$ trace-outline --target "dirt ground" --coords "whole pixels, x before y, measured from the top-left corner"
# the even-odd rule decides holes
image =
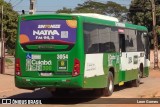
[[[160,70],[156,70],[152,68],[150,68],[150,75],[149,73],[150,77],[155,78],[160,78]]]

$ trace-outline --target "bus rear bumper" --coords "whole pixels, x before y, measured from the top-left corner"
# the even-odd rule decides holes
[[[81,80],[82,82],[81,78],[82,80],[81,76],[76,77],[64,78],[39,78],[29,77],[25,77],[15,76],[15,86],[19,88],[28,89],[45,87],[58,88],[82,88],[82,84]]]

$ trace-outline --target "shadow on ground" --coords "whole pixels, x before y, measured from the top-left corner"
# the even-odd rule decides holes
[[[50,92],[46,89],[39,89],[41,90],[37,90],[30,93],[31,92],[23,93],[19,94],[8,97],[7,99],[13,99],[24,100],[22,99],[27,100],[25,99],[30,100],[42,100],[42,104],[78,104],[85,103],[83,104],[90,102],[91,100],[91,102],[95,100],[100,98],[102,96],[100,95],[93,95],[95,94],[91,91],[80,91],[72,93],[65,93],[56,95],[52,95],[51,92]]]
[[[132,84],[129,82],[126,83],[122,86],[115,85],[114,92],[120,91],[125,89],[132,88],[133,88]],[[140,82],[140,86],[142,84],[144,84],[144,82]]]
[[[68,93],[64,91],[63,93],[53,94],[46,89],[44,87],[43,89],[39,89],[32,92],[28,92],[15,95],[8,97],[9,98],[17,99],[22,100],[29,99],[30,101],[30,99],[34,100],[38,99],[36,100],[42,100],[42,104],[96,104],[101,102],[110,103],[111,103],[113,100],[115,104],[115,101],[119,101],[116,103],[122,103],[126,102],[126,99],[111,100],[109,99],[113,99],[109,97],[101,98],[102,96],[102,94],[98,93],[100,94],[95,93],[95,91],[87,90],[71,92]],[[132,88],[132,86],[127,84],[123,86],[118,87],[120,86],[115,86],[115,92],[118,91],[120,91],[128,88]],[[143,84],[143,82],[140,83]],[[122,100],[124,101],[121,101]]]

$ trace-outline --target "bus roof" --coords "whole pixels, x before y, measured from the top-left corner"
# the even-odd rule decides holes
[[[146,27],[145,26],[137,25],[130,23],[119,22],[119,20],[117,18],[109,16],[99,14],[93,13],[69,13],[71,14],[65,13],[59,13],[57,14],[43,14],[27,15],[23,15],[19,16],[22,18],[23,17],[31,17],[28,19],[33,19],[37,18],[35,19],[39,18],[37,17],[42,18],[42,16],[47,16],[45,17],[53,18],[53,16],[57,17],[62,16],[67,18],[69,16],[74,16],[81,17],[85,18],[85,22],[102,24],[112,26],[124,28],[134,29],[139,30],[148,31]]]
[[[72,13],[72,15],[83,16],[94,18],[106,20],[112,21],[119,22],[118,18],[113,17],[105,15],[98,14],[94,13]]]
[[[123,28],[126,28],[139,30],[148,31],[148,30],[145,26],[137,25],[130,23],[124,22],[126,23],[122,22],[119,22],[119,20],[117,18],[104,15],[96,14],[92,13],[94,14],[90,13],[84,13],[86,14],[82,13],[83,14],[79,13],[74,13],[69,15],[73,15],[85,17],[86,20],[85,21],[94,23],[92,22],[95,22],[101,24],[99,23],[104,24],[112,26],[115,26]]]

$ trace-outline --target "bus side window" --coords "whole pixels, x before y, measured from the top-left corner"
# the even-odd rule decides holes
[[[91,47],[90,46],[87,53],[98,53],[99,51],[99,44],[98,43],[96,44],[92,44]]]
[[[108,42],[104,43],[100,43],[100,49],[99,47],[100,53],[109,52],[115,52],[116,51],[115,44],[112,42]]]
[[[125,45],[125,35],[123,34],[119,34],[119,47],[121,51],[122,52],[126,52]]]

